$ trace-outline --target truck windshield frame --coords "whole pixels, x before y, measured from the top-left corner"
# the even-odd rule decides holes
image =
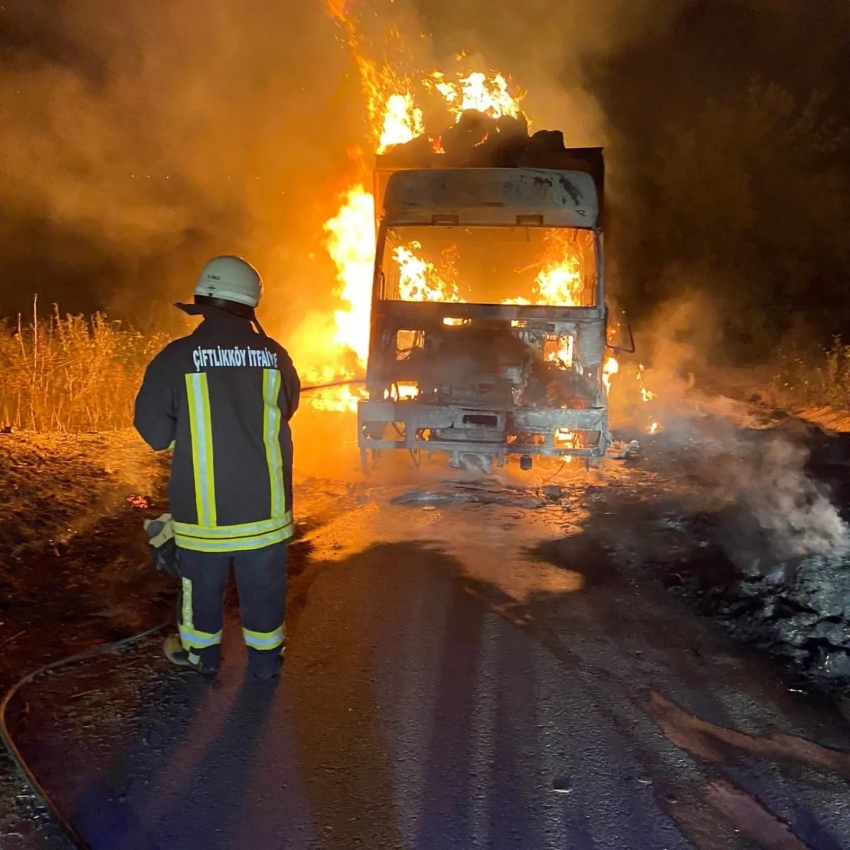
[[[385,224],[381,227],[378,244],[376,294],[379,299],[389,301],[490,304],[542,305],[570,308],[593,308],[599,306],[601,295],[601,249],[599,235],[595,229],[585,228],[517,225]]]

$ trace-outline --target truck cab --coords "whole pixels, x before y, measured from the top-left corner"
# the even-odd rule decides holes
[[[573,148],[545,163],[512,167],[456,167],[443,155],[412,167],[393,167],[379,162],[375,172],[377,242],[367,374],[367,398],[358,405],[358,429],[361,454],[392,449],[447,453],[453,465],[486,470],[514,455],[529,469],[535,456],[575,456],[595,465],[609,444],[607,392],[604,370],[607,326],[601,228],[602,150]]]

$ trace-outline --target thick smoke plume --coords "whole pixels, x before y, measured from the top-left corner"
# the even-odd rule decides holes
[[[0,314],[15,313],[38,291],[43,303],[55,300],[75,311],[109,307],[140,321],[164,310],[163,298],[187,294],[202,263],[213,253],[244,253],[259,266],[290,317],[317,291],[304,278],[328,273],[311,265],[307,257],[349,146],[361,133],[356,86],[344,77],[350,60],[322,6],[304,1],[273,4],[249,0],[176,0],[114,4],[88,0],[9,0],[0,16]]]

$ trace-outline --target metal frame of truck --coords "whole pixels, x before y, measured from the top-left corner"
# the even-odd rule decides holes
[[[442,167],[446,158],[435,157],[431,168],[376,168],[375,175],[377,243],[367,378],[368,399],[358,405],[358,430],[361,453],[391,449],[448,453],[455,465],[463,465],[470,456],[502,465],[508,455],[518,455],[527,469],[533,456],[574,456],[595,464],[609,445],[607,395],[602,376],[607,335],[601,221],[601,150],[569,151],[565,162],[572,168],[459,169]],[[593,231],[597,269],[594,306],[585,307],[406,301],[384,298],[382,267],[387,229],[406,223],[444,225],[448,219],[461,226],[566,227]],[[471,326],[522,339],[532,351],[542,350],[548,339],[572,337],[589,403],[580,408],[558,405],[525,405],[504,401],[488,401],[488,393],[459,402],[399,397],[399,385],[416,382],[410,364],[398,358],[397,334],[414,330],[424,336],[458,334]]]

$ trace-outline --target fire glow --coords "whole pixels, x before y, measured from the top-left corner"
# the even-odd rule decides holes
[[[323,225],[326,234],[325,247],[336,269],[338,298],[344,303],[335,313],[334,350],[355,352],[360,370],[364,370],[368,352],[372,286],[375,255],[375,212],[373,195],[359,181],[341,195],[339,211]],[[409,80],[395,74],[390,68],[356,57],[376,154],[381,154],[395,145],[408,143],[424,133],[422,113],[415,103]],[[433,73],[426,78],[445,99],[449,111],[458,119],[465,109],[477,108],[495,117],[519,114],[519,100],[510,96],[506,79],[500,73],[489,77],[481,73],[474,73],[450,83],[442,74]],[[417,253],[421,246],[414,242],[395,249],[394,258],[399,267],[401,295],[407,300],[458,302],[460,298],[449,262],[438,267],[422,259]],[[323,409],[354,410],[359,396],[346,388],[334,389],[315,396],[314,405]],[[552,288],[546,279],[540,282],[541,295]],[[338,3],[333,12],[341,14],[342,6]],[[437,138],[434,142],[435,151],[442,148]],[[342,377],[355,377],[348,371]]]
[[[458,122],[466,110],[476,110],[493,118],[522,116],[520,105],[524,93],[512,91],[506,76],[495,72],[488,75],[480,71],[457,75],[455,80],[435,70],[414,81],[388,65],[374,62],[362,56],[354,23],[346,13],[344,0],[328,0],[329,13],[344,25],[357,64],[373,150],[380,155],[396,145],[407,144],[425,133],[423,114],[414,94],[417,87],[441,96],[450,115]],[[365,370],[369,342],[372,289],[375,255],[375,200],[361,180],[341,194],[338,212],[325,223],[325,248],[336,269],[337,286],[336,293],[343,305],[334,312],[333,343],[322,347],[329,361],[345,362],[347,351],[356,355],[356,368],[348,355],[347,367],[324,365],[323,373],[333,370],[335,378],[352,378]],[[501,303],[573,306],[580,306],[583,288],[581,258],[566,236],[552,234],[547,241],[530,298],[516,296]],[[399,290],[403,300],[462,302],[451,256],[436,265],[422,258],[418,242],[396,247],[392,255],[399,268]],[[328,410],[355,410],[359,392],[343,386],[313,396],[313,405]],[[610,357],[602,371],[606,388],[610,389],[610,378],[619,368],[616,360]],[[574,343],[571,339],[569,347],[552,358],[568,364],[573,362]],[[442,151],[441,138],[432,138],[432,149]]]

